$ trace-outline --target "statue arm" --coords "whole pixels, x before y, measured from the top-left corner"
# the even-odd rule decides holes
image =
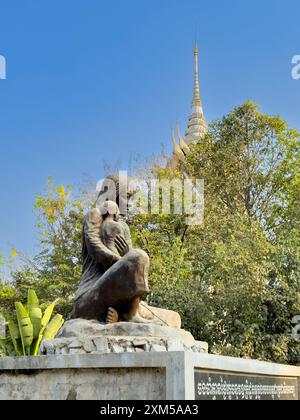
[[[95,259],[99,263],[109,267],[111,266],[120,259],[120,256],[114,253],[106,247],[103,243],[100,238],[100,228],[102,220],[101,214],[99,209],[95,208],[90,211],[87,216],[85,221],[84,234],[84,238],[87,248],[89,255]]]

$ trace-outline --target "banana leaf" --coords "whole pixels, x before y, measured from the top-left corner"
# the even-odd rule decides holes
[[[55,306],[59,300],[60,299],[56,299],[55,301],[48,306],[41,320],[41,327],[38,338],[36,340],[32,353],[35,356],[39,355],[38,354],[40,345],[43,339],[43,336],[46,328],[51,318]]]
[[[44,333],[43,336],[43,340],[50,340],[54,339],[64,322],[64,320],[62,316],[58,314],[53,318],[46,328]]]
[[[24,356],[27,355],[25,354],[30,355],[30,347],[33,341],[33,326],[30,319],[27,311],[23,304],[19,302],[16,302],[15,305],[19,328],[23,351]]]
[[[42,311],[39,305],[39,301],[35,291],[33,290],[28,290],[27,308],[29,315],[31,321],[33,326],[33,338],[36,339],[38,338],[40,332],[41,326],[42,315]]]
[[[47,307],[41,321],[41,328],[44,329],[46,328],[50,320],[54,309],[56,304],[58,303],[59,299],[57,299]]]
[[[16,356],[20,356],[21,354],[17,340],[20,338],[20,332],[18,327],[13,321],[9,321],[8,324],[8,326],[10,337],[12,341],[16,355]]]

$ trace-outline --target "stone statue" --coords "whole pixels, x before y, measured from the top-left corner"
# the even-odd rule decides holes
[[[129,227],[120,215],[118,203],[107,200],[98,207],[90,210],[85,218],[83,226],[83,246],[82,250],[83,262],[83,271],[80,283],[75,298],[74,312],[76,318],[95,320],[109,324],[120,322],[137,322],[141,323],[153,322],[177,328],[181,327],[181,318],[176,312],[151,307],[141,300],[149,293],[148,279],[149,257],[145,252],[139,249],[133,249]]]
[[[84,319],[93,319],[103,322],[111,323],[121,321],[132,321],[136,317],[141,298],[149,293],[148,280],[149,259],[147,254],[142,250],[132,249],[129,229],[125,222],[118,220],[119,214],[118,207],[115,203],[107,202],[106,212],[102,215],[99,209],[92,209],[85,218],[83,230],[83,272],[80,284],[75,299],[75,316]],[[109,207],[114,210],[114,214],[109,214]]]

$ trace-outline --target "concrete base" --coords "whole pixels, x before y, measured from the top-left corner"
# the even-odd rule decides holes
[[[224,397],[228,399],[233,395],[241,395],[241,399],[251,399],[257,391],[256,399],[270,395],[270,399],[290,397],[294,399],[299,399],[298,383],[300,376],[300,367],[287,366],[255,361],[186,352],[145,353],[97,354],[86,354],[47,356],[33,358],[0,358],[0,400],[65,400],[69,399],[78,400],[183,400],[210,399],[212,394],[217,396],[220,389],[224,393]],[[246,375],[257,381],[264,379],[279,385],[249,385],[249,380],[245,381],[246,385],[228,385],[222,380],[221,386],[205,382],[204,378],[207,372],[214,372],[214,376],[229,375],[241,376]],[[200,381],[196,378],[200,374]]]

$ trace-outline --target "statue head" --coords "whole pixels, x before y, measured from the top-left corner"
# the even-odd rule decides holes
[[[120,212],[118,205],[115,202],[111,201],[106,201],[100,205],[99,209],[104,220],[109,217],[110,217],[114,220],[117,221],[119,220]]]
[[[114,202],[118,206],[120,215],[125,216],[128,214],[128,205],[130,197],[135,193],[129,191],[129,185],[130,181],[128,177],[126,172],[120,172],[115,175],[110,175],[106,177],[101,187],[96,203],[97,207],[101,209],[102,204],[108,201]]]

